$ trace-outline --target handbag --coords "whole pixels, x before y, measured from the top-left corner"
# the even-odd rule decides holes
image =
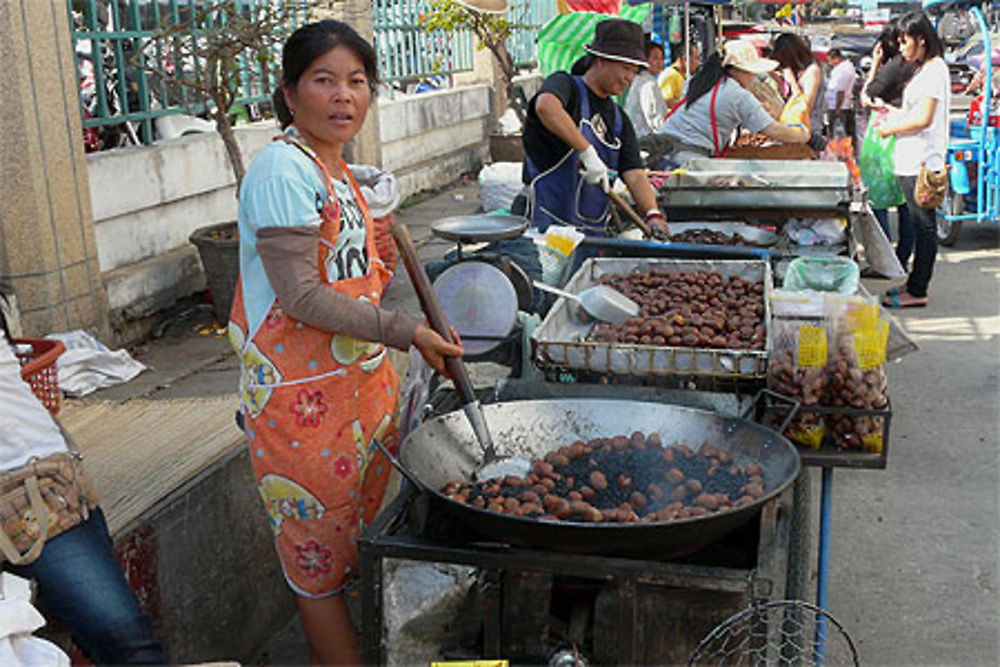
[[[876,128],[884,119],[884,113],[872,111],[858,160],[861,179],[867,189],[867,197],[872,209],[880,210],[902,205],[906,200],[895,173],[894,158],[896,138],[892,136],[883,138],[877,133]]]
[[[914,200],[921,207],[925,209],[937,209],[942,204],[949,185],[948,180],[948,169],[950,165],[946,165],[944,169],[937,171],[930,170],[922,163],[914,188]]]
[[[98,503],[98,496],[90,479],[84,471],[80,454],[71,451],[52,455],[30,461],[22,467],[0,474],[0,562],[5,560],[14,565],[25,565],[34,562],[41,554],[46,541],[86,520]]]

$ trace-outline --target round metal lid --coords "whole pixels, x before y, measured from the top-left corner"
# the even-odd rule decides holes
[[[526,229],[529,223],[528,219],[520,216],[510,215],[500,215],[476,214],[475,215],[457,216],[445,218],[432,223],[431,230],[436,236],[461,243],[470,243],[491,242],[519,237]]]
[[[489,263],[477,261],[464,261],[448,267],[434,280],[433,287],[439,299],[445,317],[462,338],[463,347],[468,355],[478,355],[493,349],[510,333],[516,322],[518,300],[514,286],[501,270]]]

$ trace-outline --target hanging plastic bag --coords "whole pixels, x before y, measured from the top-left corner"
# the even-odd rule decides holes
[[[768,387],[800,402],[805,407],[819,407],[825,398],[826,373],[825,369],[828,359],[827,329],[823,320],[790,320],[774,319],[772,328],[773,340],[768,369]],[[813,412],[802,412],[791,421],[783,434],[794,441],[815,450],[820,448],[825,431],[825,422],[822,414]],[[776,416],[778,422],[784,419],[785,415],[778,412]]]
[[[784,124],[796,126],[799,125],[805,127],[806,131],[811,131],[810,115],[806,97],[803,92],[799,91],[792,94],[787,100],[778,121]]]
[[[898,206],[906,201],[897,179],[894,166],[895,137],[880,137],[875,128],[885,121],[887,114],[879,111],[873,111],[870,118],[859,158],[861,178],[868,190],[868,199],[872,208],[878,210]]]
[[[788,290],[797,290],[806,289],[850,295],[857,291],[860,274],[857,264],[849,258],[843,257],[800,257],[791,261],[786,270],[784,288]]]
[[[683,41],[683,31],[680,13],[675,7],[674,10],[671,14],[668,26],[669,39],[670,43],[679,43]]]

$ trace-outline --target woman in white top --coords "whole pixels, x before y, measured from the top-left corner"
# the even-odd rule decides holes
[[[155,637],[150,619],[143,613],[112,551],[112,544],[101,508],[97,507],[80,523],[47,540],[39,556],[30,563],[15,566],[5,561],[2,568],[36,582],[39,596],[45,604],[45,608],[70,630],[75,643],[96,663],[113,665],[164,664],[166,660],[161,646]],[[22,378],[3,315],[0,311],[0,464],[0,474],[14,471],[27,465],[33,460],[68,451],[67,443],[58,425]],[[7,517],[7,521],[17,523],[17,517]]]
[[[823,108],[820,102],[825,95],[825,89],[822,70],[815,58],[806,39],[793,33],[782,33],[775,38],[771,50],[771,55],[780,65],[782,80],[789,95],[802,93],[805,99],[806,113],[810,121],[810,130],[823,131]]]
[[[905,287],[891,289],[882,303],[890,307],[922,307],[928,303],[927,293],[937,253],[936,210],[919,207],[914,198],[915,183],[922,164],[934,172],[945,169],[949,128],[948,119],[950,95],[950,80],[948,68],[943,59],[943,46],[933,26],[924,13],[918,11],[905,15],[900,22],[900,52],[906,60],[916,65],[917,70],[904,89],[901,108],[891,108],[888,120],[875,130],[883,137],[896,136],[895,170],[911,214],[915,235],[915,252],[913,266]]]

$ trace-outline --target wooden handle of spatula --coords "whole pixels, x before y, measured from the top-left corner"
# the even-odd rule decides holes
[[[416,293],[422,309],[432,329],[450,343],[454,343],[449,327],[431,283],[420,260],[411,236],[405,224],[397,223],[392,227],[391,232]],[[464,364],[460,357],[445,357],[445,363],[461,399],[463,405],[476,401],[472,384]]]
[[[632,221],[640,230],[646,238],[653,239],[653,232],[650,226],[646,222],[616,191],[608,189],[608,195],[612,202],[629,217]]]

